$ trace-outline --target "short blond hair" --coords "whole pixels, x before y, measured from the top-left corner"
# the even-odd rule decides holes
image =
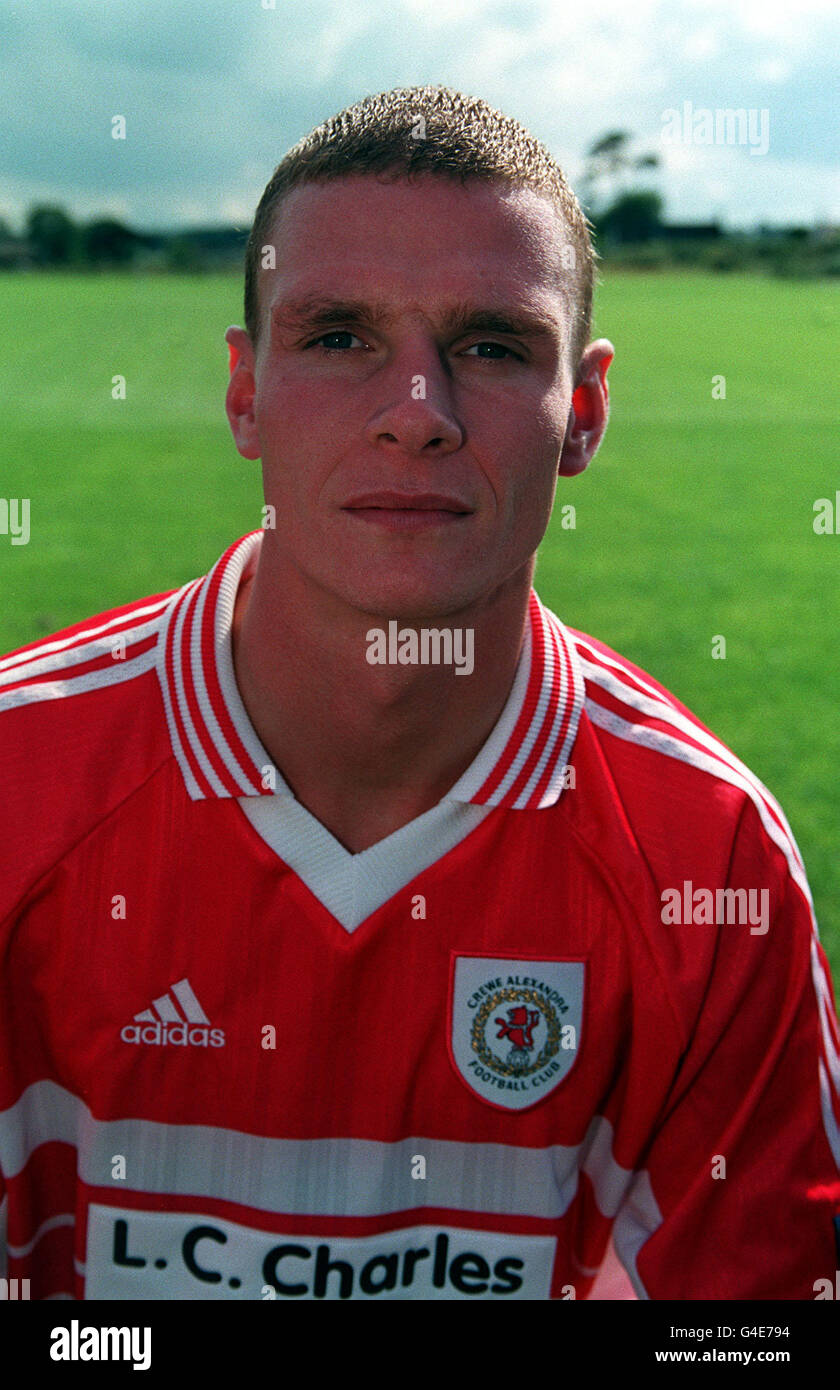
[[[459,181],[477,180],[533,189],[553,203],[567,232],[570,268],[576,280],[575,306],[571,348],[575,368],[589,339],[596,260],[587,220],[560,167],[545,147],[520,124],[483,101],[442,86],[417,86],[397,89],[364,98],[323,122],[291,148],[276,168],[260,199],[246,249],[244,307],[246,328],[255,345],[259,334],[258,282],[262,247],[267,242],[279,203],[292,188],[310,182],[324,182],[344,176],[386,173],[401,176],[429,173]]]

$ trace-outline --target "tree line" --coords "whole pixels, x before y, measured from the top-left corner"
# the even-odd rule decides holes
[[[637,151],[631,133],[615,129],[602,135],[588,147],[578,188],[602,260],[631,267],[651,269],[691,265],[720,271],[750,269],[785,275],[840,275],[840,230],[836,227],[760,228],[751,232],[728,231],[718,221],[684,224],[665,221],[664,201],[656,185],[660,156],[649,151]],[[22,236],[16,237],[0,217],[0,268],[155,269],[192,272],[241,267],[248,231],[237,227],[202,227],[174,231],[140,232],[109,216],[78,224],[62,206],[41,203],[28,211]]]
[[[241,262],[248,232],[232,227],[197,228],[174,231],[141,232],[114,218],[104,217],[77,223],[64,208],[56,204],[39,204],[31,208],[27,214],[22,235],[14,236],[7,222],[0,218],[0,268],[82,269],[138,267],[197,271]]]

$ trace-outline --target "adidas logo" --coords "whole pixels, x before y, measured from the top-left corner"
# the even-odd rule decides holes
[[[212,1027],[186,977],[171,986],[168,992],[152,1001],[152,1006],[134,1015],[134,1022],[122,1028],[120,1036],[124,1042],[132,1044],[214,1047],[225,1046],[224,1030]]]

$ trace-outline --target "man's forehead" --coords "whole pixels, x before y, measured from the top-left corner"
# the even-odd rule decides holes
[[[533,190],[474,180],[464,185],[438,175],[383,181],[372,176],[351,176],[298,186],[283,198],[273,220],[270,241],[274,249],[275,270],[262,270],[260,298],[272,314],[281,301],[288,304],[290,318],[312,307],[317,299],[378,298],[384,312],[388,301],[435,303],[438,313],[454,314],[459,302],[480,299],[485,308],[493,305],[551,318],[563,317],[574,297],[574,274],[568,269],[566,230],[554,205]]]
[[[551,256],[568,238],[568,230],[555,204],[534,189],[475,178],[463,182],[441,175],[427,173],[409,178],[345,175],[334,179],[305,182],[288,191],[277,204],[271,226],[273,243],[288,256],[305,255],[307,248],[325,240],[346,245],[360,238],[383,247],[427,241],[431,248],[441,250],[462,245],[483,251],[515,247],[522,255]]]

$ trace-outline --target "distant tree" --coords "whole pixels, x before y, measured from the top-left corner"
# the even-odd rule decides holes
[[[85,259],[92,264],[126,265],[133,259],[136,248],[136,234],[122,223],[112,219],[101,219],[93,222],[84,228],[82,235],[82,248]]]
[[[204,269],[204,256],[196,240],[186,233],[173,236],[168,242],[166,249],[166,266],[168,270],[178,272],[197,272]]]
[[[662,226],[663,199],[654,191],[638,191],[620,196],[598,219],[598,230],[605,240],[621,243],[641,243],[655,238]]]
[[[50,205],[32,207],[27,217],[26,234],[35,262],[44,265],[57,265],[66,264],[74,258],[77,246],[78,234],[75,224],[62,208]]]
[[[587,152],[585,169],[580,184],[582,199],[588,211],[597,221],[599,214],[598,200],[600,190],[606,185],[613,194],[613,203],[626,191],[624,184],[626,175],[657,168],[660,162],[656,154],[649,153],[635,155],[630,152],[633,138],[628,131],[615,130],[607,133],[594,142]]]
[[[5,218],[0,217],[0,270],[16,268],[30,259],[27,246],[14,232]]]

